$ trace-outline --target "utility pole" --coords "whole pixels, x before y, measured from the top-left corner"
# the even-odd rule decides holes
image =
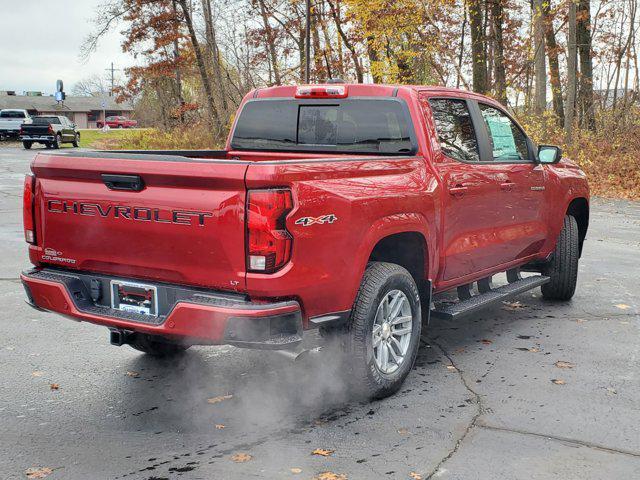
[[[305,55],[305,83],[309,84],[310,80],[310,70],[311,54],[310,55],[311,46],[311,0],[306,0],[306,22]]]
[[[108,72],[110,72],[110,77],[111,87],[109,92],[109,96],[113,96],[114,88],[114,81],[115,83],[114,75],[115,71],[119,71],[121,69],[115,69],[114,66],[113,62],[111,62],[111,67],[107,69],[104,69]]]

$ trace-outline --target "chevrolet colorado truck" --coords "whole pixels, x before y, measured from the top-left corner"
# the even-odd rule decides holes
[[[471,92],[443,88],[329,83],[325,85],[273,87],[251,91],[243,100],[223,151],[140,151],[39,153],[24,184],[24,231],[32,267],[21,274],[28,302],[36,308],[108,327],[113,345],[127,344],[152,355],[175,355],[196,344],[221,344],[296,352],[307,329],[318,328],[344,349],[352,379],[371,397],[381,398],[396,392],[414,364],[422,328],[432,316],[454,320],[538,286],[546,299],[567,301],[575,292],[579,258],[588,227],[589,193],[584,173],[554,146],[536,146],[510,114],[494,100]],[[502,286],[492,284],[493,276],[502,277]]]

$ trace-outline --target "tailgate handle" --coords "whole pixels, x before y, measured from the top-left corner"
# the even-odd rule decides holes
[[[141,177],[137,175],[102,174],[101,177],[105,185],[111,190],[141,191],[145,186]]]

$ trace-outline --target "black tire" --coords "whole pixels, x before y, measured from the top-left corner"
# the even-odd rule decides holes
[[[183,345],[166,341],[160,341],[152,335],[140,334],[136,334],[130,341],[129,345],[133,348],[149,355],[161,357],[169,357],[183,354],[189,347],[188,345]]]
[[[552,278],[549,282],[541,286],[543,298],[553,300],[561,300],[565,301],[571,299],[575,292],[577,282],[579,253],[579,232],[576,220],[573,216],[565,216],[564,221],[563,228],[558,239],[556,247],[553,253],[552,258],[542,273]]]
[[[32,145],[32,142],[30,141],[23,141],[23,145],[24,149],[28,149],[27,150],[31,149]]]
[[[421,309],[419,292],[414,280],[407,270],[396,264],[380,262],[372,262],[367,266],[353,307],[346,334],[346,346],[353,378],[368,398],[379,399],[389,396],[398,391],[414,364],[420,342],[421,326]],[[372,339],[373,327],[378,307],[385,297],[394,290],[399,290],[404,293],[410,306],[412,319],[411,333],[404,359],[393,373],[384,373],[376,364]]]
[[[79,147],[80,138],[80,134],[76,132],[74,135],[74,139],[72,143],[73,147]]]
[[[57,134],[53,142],[51,142],[51,148],[55,149],[59,149],[62,142],[62,140],[61,135]]]

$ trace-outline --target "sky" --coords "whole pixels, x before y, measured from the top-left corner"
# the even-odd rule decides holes
[[[26,91],[41,91],[48,95],[55,92],[56,79],[63,79],[65,91],[70,94],[73,86],[77,81],[95,74],[107,77],[111,62],[120,69],[133,65],[135,61],[132,57],[122,52],[120,45],[122,38],[118,27],[101,40],[97,50],[86,62],[80,59],[80,48],[84,39],[93,29],[92,20],[96,8],[103,0],[0,0],[0,90],[14,90],[18,95]]]

